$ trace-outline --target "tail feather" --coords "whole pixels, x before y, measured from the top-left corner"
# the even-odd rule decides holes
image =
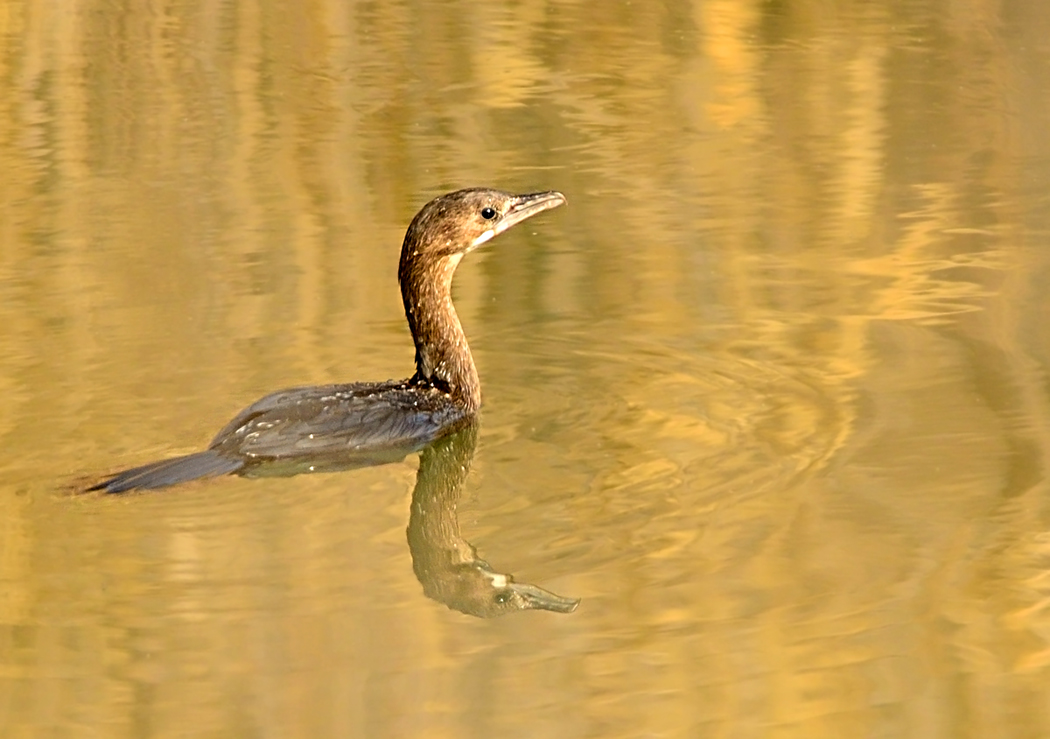
[[[163,487],[206,477],[211,477],[238,472],[245,464],[244,460],[221,455],[213,449],[192,454],[147,464],[121,472],[88,488],[87,491],[101,491],[107,493],[121,493],[136,489],[150,489]]]

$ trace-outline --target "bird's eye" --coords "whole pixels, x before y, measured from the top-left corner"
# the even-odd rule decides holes
[[[486,207],[481,210],[481,215],[484,219],[489,220],[495,218],[497,214],[496,210],[490,207]]]

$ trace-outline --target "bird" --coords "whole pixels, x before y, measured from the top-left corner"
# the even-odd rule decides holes
[[[463,257],[514,226],[542,212],[566,204],[565,195],[555,191],[514,194],[491,188],[467,188],[444,194],[428,202],[411,221],[403,241],[397,272],[405,313],[415,347],[415,373],[408,379],[289,388],[267,395],[241,411],[217,433],[205,450],[146,464],[112,474],[86,490],[112,493],[161,488],[201,478],[230,474],[264,474],[267,467],[282,467],[293,472],[349,467],[391,461],[472,423],[481,407],[481,382],[451,296],[452,278]]]

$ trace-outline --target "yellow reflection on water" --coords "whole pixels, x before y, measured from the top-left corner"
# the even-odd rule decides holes
[[[0,736],[171,735],[405,736],[1010,735],[1046,734],[1050,628],[1045,470],[1050,449],[1045,304],[1047,265],[1047,9],[915,2],[901,7],[698,0],[684,5],[563,3],[170,4],[157,8],[0,2],[0,427],[6,451],[0,463]],[[473,469],[456,507],[462,536],[486,561],[583,601],[575,614],[525,613],[482,622],[425,598],[406,540],[416,460],[355,473],[260,480],[218,480],[163,494],[107,499],[64,496],[73,483],[118,467],[196,449],[248,401],[287,385],[407,376],[413,359],[394,276],[402,231],[417,207],[443,189],[476,184],[566,191],[568,208],[464,260],[455,296],[483,378],[486,405]]]

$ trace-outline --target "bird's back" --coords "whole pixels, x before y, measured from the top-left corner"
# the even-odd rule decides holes
[[[231,453],[255,460],[283,460],[322,455],[364,453],[391,448],[409,448],[425,443],[460,427],[471,415],[440,389],[407,381],[393,381],[382,383],[355,383],[293,388],[272,393],[242,411],[215,436],[208,448],[224,453]]]

